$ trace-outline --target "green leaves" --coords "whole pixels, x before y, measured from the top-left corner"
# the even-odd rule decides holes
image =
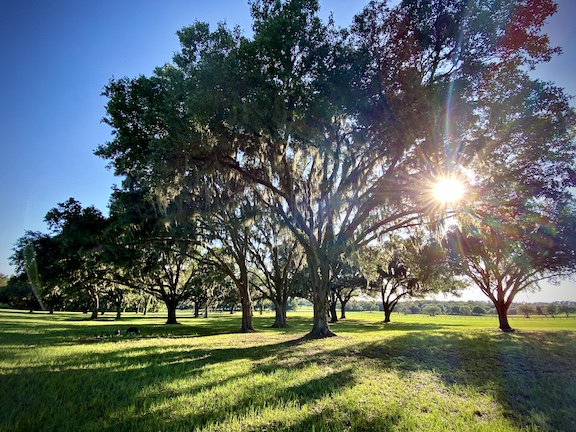
[[[377,237],[438,219],[437,206],[431,206],[427,186],[435,179],[460,174],[470,182],[470,199],[482,206],[522,208],[567,198],[576,181],[573,168],[576,117],[561,89],[533,80],[525,71],[557,52],[540,32],[543,22],[556,9],[551,0],[469,0],[405,0],[391,7],[386,1],[369,3],[349,29],[338,29],[333,22],[321,22],[317,0],[256,0],[250,3],[254,31],[249,37],[220,23],[214,30],[199,22],[178,32],[182,48],[171,63],[158,68],[151,76],[111,81],[103,93],[109,98],[106,121],[114,130],[114,139],[97,150],[97,154],[109,160],[118,174],[126,177],[125,188],[144,187],[165,208],[172,207],[180,222],[193,217],[199,208],[208,212],[228,211],[244,199],[252,204],[277,214],[306,251],[315,294],[323,298],[330,275],[330,262]]]

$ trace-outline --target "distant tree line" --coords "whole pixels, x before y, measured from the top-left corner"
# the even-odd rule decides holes
[[[564,316],[568,317],[571,315],[576,314],[576,302],[557,302],[553,303],[524,303],[518,305],[513,313],[529,318],[532,316],[542,316],[555,318],[557,316]]]
[[[494,315],[498,313],[491,302],[469,301],[464,302],[454,301],[418,300],[404,302],[398,305],[396,309],[398,313],[409,314],[454,315],[471,316]],[[564,301],[562,302],[540,303],[521,303],[509,310],[509,315],[523,315],[527,317],[534,315],[553,317],[560,315],[567,317],[576,314],[576,302]],[[379,310],[383,310],[382,304],[378,304]]]

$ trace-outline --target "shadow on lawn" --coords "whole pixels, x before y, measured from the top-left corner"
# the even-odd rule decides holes
[[[259,410],[270,404],[270,399],[261,397],[259,387],[251,385],[237,386],[236,382],[256,373],[274,373],[282,369],[299,370],[314,362],[310,357],[283,366],[279,360],[271,369],[258,364],[270,358],[278,360],[290,355],[301,346],[309,343],[309,339],[297,338],[276,343],[240,348],[189,348],[177,344],[158,347],[136,347],[134,351],[124,350],[76,355],[61,358],[54,364],[32,368],[16,368],[4,371],[4,385],[13,390],[10,395],[0,395],[5,414],[0,420],[0,430],[35,430],[46,429],[46,425],[59,425],[65,430],[143,430],[153,425],[157,430],[176,429],[192,429],[223,424],[232,413],[238,416]],[[269,397],[281,402],[288,401],[303,405],[335,392],[341,388],[353,385],[354,377],[352,367],[345,367],[322,376],[304,380],[297,385],[283,387],[268,386]],[[185,416],[172,413],[159,414],[163,405],[179,398],[200,393],[210,395],[212,390],[220,391],[230,382],[234,386],[235,400],[209,405]],[[207,382],[199,378],[213,368],[225,370],[231,363],[245,360],[256,365],[237,373],[229,373]],[[169,383],[184,379],[191,384],[182,389],[174,389]],[[302,424],[314,424],[314,419],[310,418]],[[55,411],[43,407],[58,407]],[[40,400],[42,407],[36,406]]]
[[[240,418],[260,411],[271,403],[292,403],[303,406],[355,385],[355,370],[364,358],[384,372],[393,371],[408,380],[413,372],[431,371],[448,386],[472,387],[476,393],[488,393],[501,405],[505,415],[512,424],[520,428],[537,426],[541,430],[573,430],[576,423],[576,377],[571,359],[576,358],[576,348],[572,332],[519,332],[508,334],[495,331],[450,332],[450,325],[399,323],[393,326],[351,321],[334,326],[336,332],[374,333],[376,341],[358,342],[351,339],[342,346],[331,348],[323,341],[299,337],[311,327],[308,319],[291,319],[291,328],[270,330],[260,334],[239,335],[234,347],[184,344],[179,337],[204,336],[237,332],[239,319],[219,317],[212,321],[195,321],[193,325],[172,326],[139,324],[142,338],[175,338],[154,346],[133,345],[111,350],[94,350],[73,356],[64,354],[49,364],[33,367],[16,367],[3,371],[3,387],[12,390],[0,396],[3,414],[0,418],[0,430],[30,430],[51,429],[45,425],[66,425],[67,430],[141,430],[152,427],[157,430],[180,430],[218,426],[223,429],[231,414]],[[21,340],[20,349],[34,340],[41,346],[89,343],[108,323],[83,325],[67,324],[59,320],[50,326],[34,325],[25,332],[17,322],[3,322],[0,342]],[[268,426],[272,429],[311,430],[331,430],[331,420],[339,415],[333,407],[325,406],[314,412],[305,413],[294,423],[277,422]],[[324,375],[307,378],[294,385],[237,385],[250,376],[279,376],[288,371],[304,372],[308,367],[318,367]],[[197,407],[184,413],[172,413],[170,404],[194,394],[217,395],[230,385],[234,387],[235,399]],[[398,424],[404,414],[399,408],[382,418],[364,418],[365,412],[354,413],[353,426],[358,430],[389,430]],[[245,360],[250,367],[207,380],[205,375]],[[254,321],[262,328],[274,319],[258,318]],[[42,401],[43,407],[58,406],[57,412],[37,406],[33,401]],[[185,379],[186,387],[176,388],[170,384]],[[475,414],[480,418],[486,414],[480,405]],[[120,337],[109,341],[129,341]]]
[[[188,318],[180,320],[186,324],[168,325],[163,323],[166,318],[155,316],[131,316],[125,320],[115,320],[111,317],[101,317],[93,321],[76,313],[57,313],[53,314],[41,313],[30,314],[22,311],[1,312],[0,333],[0,345],[47,346],[73,345],[81,343],[111,342],[137,338],[158,338],[199,337],[240,333],[241,318],[240,314],[229,315],[225,314],[210,319],[196,318]],[[273,318],[255,318],[255,324],[268,328],[273,323]],[[126,335],[126,329],[130,327],[137,327],[139,331],[138,335]],[[116,330],[121,330],[121,337],[116,336]],[[295,328],[290,328],[288,332],[293,333]]]
[[[576,426],[576,374],[573,363],[576,353],[576,346],[573,342],[573,332],[518,332],[511,334],[493,330],[464,333],[441,332],[431,333],[424,332],[402,335],[383,342],[363,343],[353,347],[354,355],[375,360],[383,370],[396,370],[408,379],[413,372],[432,371],[448,386],[458,385],[475,388],[477,392],[491,394],[502,406],[505,417],[520,428],[537,426],[539,430],[574,430]],[[479,418],[486,414],[481,406],[475,413]],[[351,353],[347,350],[341,353],[334,352],[330,354],[347,356]]]
[[[361,320],[346,318],[345,320],[341,320],[336,323],[330,324],[332,330],[338,334],[346,332],[355,333],[387,332],[391,331],[406,332],[415,332],[459,328],[464,326],[461,324],[450,324],[442,323],[438,324],[432,323],[417,323],[397,322],[383,323],[382,321],[374,322],[368,322]]]

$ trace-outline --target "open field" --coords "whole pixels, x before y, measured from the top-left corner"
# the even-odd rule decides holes
[[[519,330],[507,335],[496,330],[496,317],[469,318],[392,315],[393,322],[384,326],[380,313],[349,313],[349,318],[331,326],[339,337],[321,340],[302,339],[311,326],[309,314],[289,314],[290,330],[269,329],[273,315],[255,315],[255,325],[263,331],[250,334],[235,333],[240,324],[240,315],[218,314],[207,320],[186,318],[182,311],[178,312],[181,325],[165,326],[163,314],[146,317],[129,314],[121,321],[112,321],[112,314],[97,322],[86,321],[86,315],[74,313],[47,314],[2,310],[0,314],[0,431],[169,431],[350,430],[455,431],[576,430],[576,318],[511,318],[511,325]],[[115,329],[138,325],[141,334],[114,336]]]

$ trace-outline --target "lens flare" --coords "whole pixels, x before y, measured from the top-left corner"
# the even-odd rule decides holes
[[[451,178],[445,178],[436,183],[434,190],[434,196],[436,200],[442,203],[449,203],[454,202],[460,200],[463,196],[465,191],[464,186],[459,180]]]

